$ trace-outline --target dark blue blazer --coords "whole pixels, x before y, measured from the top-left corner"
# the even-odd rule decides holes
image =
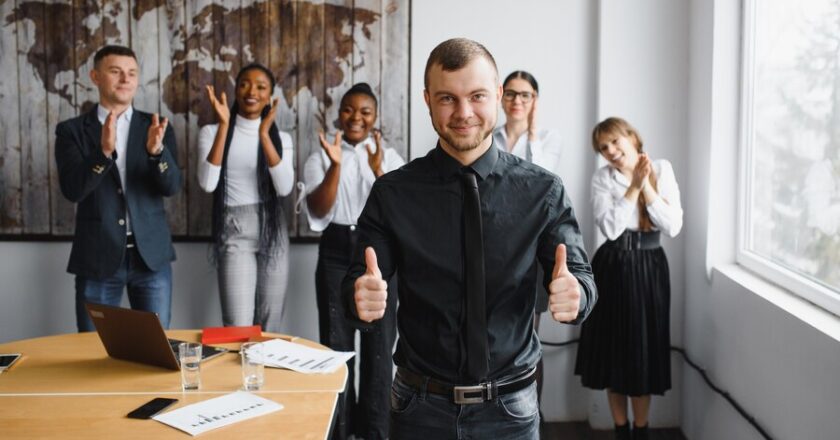
[[[67,272],[93,279],[100,279],[113,275],[123,260],[126,249],[126,215],[130,211],[130,224],[140,256],[150,269],[156,271],[176,258],[162,198],[176,194],[182,185],[181,171],[176,160],[177,154],[174,133],[171,126],[167,127],[163,142],[165,151],[158,157],[150,156],[146,150],[147,131],[151,123],[151,114],[134,110],[130,124],[126,153],[126,192],[122,187],[117,167],[114,160],[105,156],[101,149],[101,126],[95,106],[90,112],[59,123],[56,128],[55,154],[61,192],[70,201],[77,203],[75,233]]]

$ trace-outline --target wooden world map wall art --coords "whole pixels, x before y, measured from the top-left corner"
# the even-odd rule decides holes
[[[289,132],[294,140],[296,180],[301,181],[303,164],[311,152],[319,148],[317,130],[335,131],[340,97],[354,82],[369,82],[380,100],[378,123],[386,144],[408,158],[409,0],[267,0],[0,0],[0,209],[0,237],[7,239],[68,239],[74,232],[74,205],[60,194],[54,156],[55,124],[91,109],[99,96],[89,77],[95,52],[106,43],[130,46],[137,54],[141,72],[134,107],[168,117],[177,137],[179,163],[185,176],[182,192],[165,200],[172,233],[183,240],[209,238],[212,198],[197,185],[197,140],[200,127],[215,122],[203,88],[207,83],[233,97],[234,79],[240,67],[255,61],[267,65],[279,79],[275,94],[281,101],[278,120],[280,129]],[[309,230],[305,215],[293,213],[297,189],[284,201],[291,237],[308,237],[316,235]]]

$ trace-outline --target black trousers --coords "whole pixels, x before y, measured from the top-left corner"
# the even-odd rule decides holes
[[[390,392],[393,374],[392,354],[396,336],[396,294],[395,281],[388,286],[388,299],[386,313],[373,330],[360,332],[359,373],[359,391],[355,390],[355,357],[348,362],[349,375],[345,391],[340,394],[332,438],[343,440],[352,434],[366,440],[387,439],[389,431]],[[357,234],[354,227],[332,224],[324,231],[320,241],[318,261],[316,271],[316,296],[319,318],[319,334],[321,343],[337,351],[355,351],[356,328],[352,325],[347,304],[341,296],[341,283],[350,264],[350,257],[356,242]]]

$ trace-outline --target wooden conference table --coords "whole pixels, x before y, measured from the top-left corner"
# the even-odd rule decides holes
[[[22,353],[23,357],[10,369],[0,375],[0,439],[19,438],[190,438],[189,434],[153,420],[138,420],[126,418],[127,413],[155,397],[178,398],[178,402],[166,411],[233,392],[242,388],[239,353],[228,353],[201,364],[202,390],[185,392],[181,390],[180,372],[109,358],[95,332],[51,336],[0,344],[0,353]],[[308,375],[287,370],[272,368],[265,368],[265,385],[256,394],[284,405],[283,410],[200,434],[200,438],[251,439],[326,439],[339,392],[343,390],[347,375],[346,365],[333,373],[325,375]],[[200,330],[171,330],[166,333],[171,338],[192,341],[200,341]],[[311,341],[297,339],[293,341],[314,347],[323,347]],[[237,349],[239,344],[214,344]]]

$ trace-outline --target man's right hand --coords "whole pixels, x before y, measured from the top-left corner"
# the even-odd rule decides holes
[[[103,154],[110,159],[116,147],[116,115],[113,111],[108,114],[102,127],[101,136],[101,146]]]
[[[367,268],[365,274],[358,278],[355,283],[355,293],[354,297],[358,316],[362,321],[369,322],[380,319],[384,316],[387,300],[387,284],[383,279],[377,263],[377,258],[374,249],[368,246],[365,250],[365,260]]]

